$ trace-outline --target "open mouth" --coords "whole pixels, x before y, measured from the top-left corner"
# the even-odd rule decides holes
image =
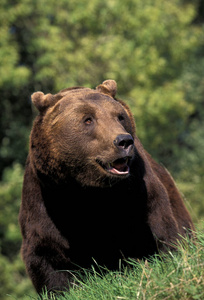
[[[98,159],[96,160],[99,165],[106,171],[112,174],[117,175],[128,175],[130,170],[129,167],[129,160],[131,160],[127,157],[125,157],[116,160],[110,163],[104,163],[98,160]]]

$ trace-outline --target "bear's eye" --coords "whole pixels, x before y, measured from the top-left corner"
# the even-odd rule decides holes
[[[91,117],[89,117],[85,119],[84,122],[87,126],[88,125],[92,124],[93,120]]]
[[[123,121],[124,121],[124,116],[122,115],[120,115],[119,114],[118,119],[120,122]]]

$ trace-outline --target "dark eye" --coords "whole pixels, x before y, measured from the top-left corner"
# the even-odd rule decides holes
[[[89,125],[93,123],[93,119],[90,117],[89,117],[85,119],[84,122],[86,125]]]
[[[118,119],[120,122],[123,121],[124,121],[124,116],[122,115],[120,115],[119,114]]]

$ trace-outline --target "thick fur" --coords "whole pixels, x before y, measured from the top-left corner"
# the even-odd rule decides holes
[[[115,98],[117,90],[116,82],[112,80],[106,80],[94,90],[86,88],[70,88],[62,91],[55,95],[45,95],[41,92],[34,93],[31,98],[39,111],[39,115],[34,122],[30,140],[30,148],[25,170],[22,200],[19,218],[23,237],[22,254],[29,275],[37,291],[41,292],[45,286],[50,291],[61,290],[68,287],[72,282],[73,271],[81,267],[87,268],[94,264],[94,260],[100,265],[104,265],[110,269],[117,269],[120,259],[129,258],[142,258],[167,249],[173,249],[180,237],[186,235],[187,230],[194,228],[189,214],[171,176],[168,171],[154,161],[144,149],[136,135],[134,119],[127,105],[122,101]],[[119,168],[118,174],[112,173],[110,165]],[[128,142],[124,141],[118,143],[118,136],[128,138]]]

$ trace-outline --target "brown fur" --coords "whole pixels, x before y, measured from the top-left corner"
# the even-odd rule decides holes
[[[86,88],[68,88],[55,95],[45,95],[41,92],[34,93],[31,98],[40,112],[33,125],[30,140],[30,148],[25,171],[22,200],[19,218],[23,237],[22,254],[29,275],[37,291],[41,292],[45,285],[48,290],[59,290],[68,287],[68,283],[72,283],[72,273],[78,266],[88,268],[96,261],[100,265],[105,265],[110,269],[116,269],[120,259],[129,257],[138,258],[147,257],[159,251],[164,251],[168,248],[173,249],[181,234],[185,236],[188,229],[194,229],[193,224],[188,212],[171,176],[168,171],[154,161],[144,149],[136,135],[134,119],[127,105],[122,101],[115,98],[117,87],[116,82],[108,79],[94,90]]]

